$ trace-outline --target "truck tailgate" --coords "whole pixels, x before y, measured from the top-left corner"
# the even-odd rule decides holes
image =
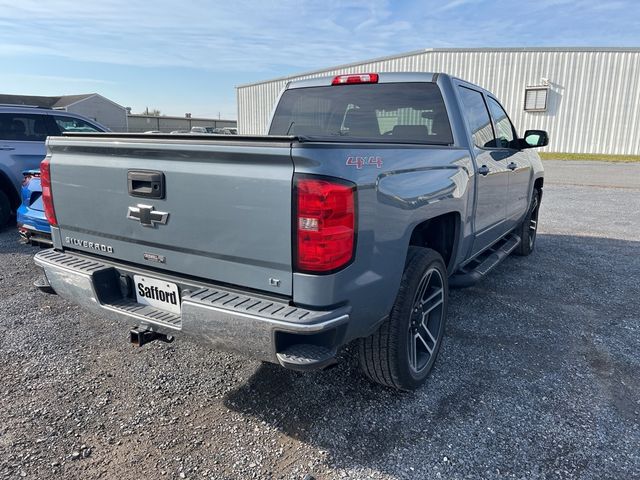
[[[48,141],[48,153],[51,157],[51,176],[53,201],[64,247],[160,269],[230,284],[287,295],[292,293],[291,203],[293,170],[290,143],[285,136],[279,139],[252,139],[229,141],[189,137],[176,138],[116,136],[101,137],[51,137]],[[165,198],[138,197],[131,194],[128,175],[132,171],[155,172],[164,175]]]

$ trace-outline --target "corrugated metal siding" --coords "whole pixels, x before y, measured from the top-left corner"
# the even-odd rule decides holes
[[[303,79],[354,72],[399,71],[445,72],[479,85],[494,93],[502,103],[521,134],[527,129],[545,129],[550,133],[551,143],[547,150],[560,152],[640,155],[640,50],[572,50],[540,50],[478,50],[426,51],[283,79],[239,87],[237,91],[238,107],[238,124],[241,133],[257,134],[265,133],[274,104],[288,80]],[[525,86],[540,85],[543,77],[549,81],[548,109],[544,112],[524,112]]]

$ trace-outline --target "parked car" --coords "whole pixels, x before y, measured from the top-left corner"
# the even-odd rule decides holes
[[[45,155],[45,147],[44,142],[47,136],[56,135],[69,131],[81,132],[103,132],[108,129],[91,120],[78,115],[61,111],[41,108],[12,105],[0,105],[0,227],[7,225],[12,215],[17,209],[22,201],[21,188],[23,180],[23,171],[37,169]]]
[[[218,127],[213,130],[213,133],[218,134],[227,135],[234,134],[234,135],[238,134],[237,128],[227,127]]]
[[[188,134],[191,132],[188,130],[175,130],[170,132],[171,135]]]
[[[51,246],[51,230],[45,214],[42,198],[42,193],[39,170],[28,170],[22,173],[24,177],[22,189],[22,202],[17,211],[17,223],[22,242],[28,244],[43,246]]]
[[[230,350],[297,370],[321,369],[334,363],[338,349],[357,340],[362,371],[374,382],[407,391],[421,386],[434,365],[444,334],[450,286],[463,287],[475,284],[512,252],[526,257],[534,250],[544,174],[539,155],[530,149],[548,144],[547,132],[534,129],[520,137],[495,95],[477,86],[442,73],[371,73],[312,79],[288,83],[274,112],[268,136],[214,136],[176,141],[140,136],[96,133],[95,137],[53,137],[48,143],[48,156],[42,164],[43,203],[52,227],[54,249],[42,251],[34,258],[47,275],[40,285],[105,316],[137,327],[130,332],[132,342],[141,345],[151,340],[171,341],[177,335],[190,336],[219,349]],[[509,268],[525,268],[519,261]]]

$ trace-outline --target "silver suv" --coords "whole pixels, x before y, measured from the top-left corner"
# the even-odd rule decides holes
[[[6,225],[20,203],[20,187],[23,177],[22,172],[26,170],[37,169],[45,155],[45,140],[47,136],[61,135],[62,132],[104,132],[106,128],[97,123],[79,115],[56,110],[14,105],[0,105],[0,227]]]

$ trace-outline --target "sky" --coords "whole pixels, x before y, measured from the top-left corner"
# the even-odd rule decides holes
[[[90,0],[0,0],[0,93],[43,95],[99,93],[139,114],[147,107],[168,114],[236,118],[235,86],[367,59],[429,48],[571,46],[640,47],[640,1],[572,0],[507,1],[463,0],[436,1],[428,0],[311,1],[277,0],[188,1]]]

